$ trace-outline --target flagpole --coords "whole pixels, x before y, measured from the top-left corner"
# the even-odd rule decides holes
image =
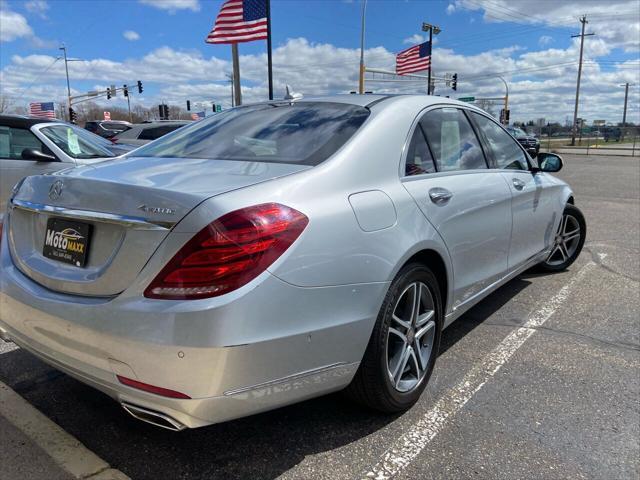
[[[269,100],[273,100],[273,82],[272,59],[272,51],[271,28],[271,19],[270,0],[266,0],[267,27],[267,46],[268,68],[268,78]]]
[[[239,60],[238,47],[237,43],[231,43],[232,51],[233,73],[233,82],[234,102],[235,106],[239,106],[242,104],[242,100],[240,82],[240,73]]]

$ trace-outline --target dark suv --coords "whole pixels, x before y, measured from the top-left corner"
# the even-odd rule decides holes
[[[540,142],[536,137],[529,135],[520,128],[512,127],[507,127],[508,132],[522,145],[532,158],[536,158],[539,152],[540,146]]]
[[[123,121],[99,120],[97,121],[87,121],[84,128],[89,131],[105,138],[110,138],[131,128],[131,123]]]

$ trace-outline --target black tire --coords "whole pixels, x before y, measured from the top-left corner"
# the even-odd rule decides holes
[[[410,263],[403,267],[392,283],[387,293],[379,313],[371,336],[360,366],[351,384],[347,387],[346,392],[349,397],[358,402],[373,409],[386,413],[393,413],[405,411],[415,404],[424,390],[430,378],[438,353],[443,322],[443,310],[438,281],[432,272],[425,266],[419,263]],[[398,391],[392,383],[389,374],[387,363],[387,344],[392,315],[402,295],[411,284],[416,282],[420,282],[427,286],[433,300],[435,328],[435,336],[424,375],[414,388],[406,392]]]
[[[580,228],[580,235],[577,242],[575,250],[563,261],[556,260],[555,263],[551,263],[550,258],[548,258],[543,262],[538,265],[540,270],[548,272],[557,272],[566,270],[579,256],[583,247],[586,238],[587,228],[586,222],[584,216],[578,207],[568,203],[565,207],[563,214],[563,220],[567,215],[576,220]]]

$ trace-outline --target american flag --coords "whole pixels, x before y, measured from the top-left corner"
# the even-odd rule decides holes
[[[430,69],[431,53],[431,43],[428,41],[421,44],[411,47],[400,52],[396,56],[396,73],[402,75],[420,71]]]
[[[227,0],[222,6],[220,11],[217,17],[213,28],[206,38],[206,43],[219,44],[229,44],[267,39],[268,35],[268,24],[266,0]]]
[[[54,102],[31,102],[29,105],[29,112],[30,116],[45,118],[56,119],[55,113]]]
[[[205,118],[205,113],[204,111],[202,112],[192,113],[191,116],[192,120],[197,121]]]

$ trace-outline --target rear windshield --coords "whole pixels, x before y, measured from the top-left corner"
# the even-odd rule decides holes
[[[364,122],[370,113],[365,107],[336,103],[314,102],[263,104],[236,108],[217,114],[176,131],[154,142],[135,151],[135,157],[162,157],[195,158],[254,161],[317,165],[335,153],[356,131]]]

